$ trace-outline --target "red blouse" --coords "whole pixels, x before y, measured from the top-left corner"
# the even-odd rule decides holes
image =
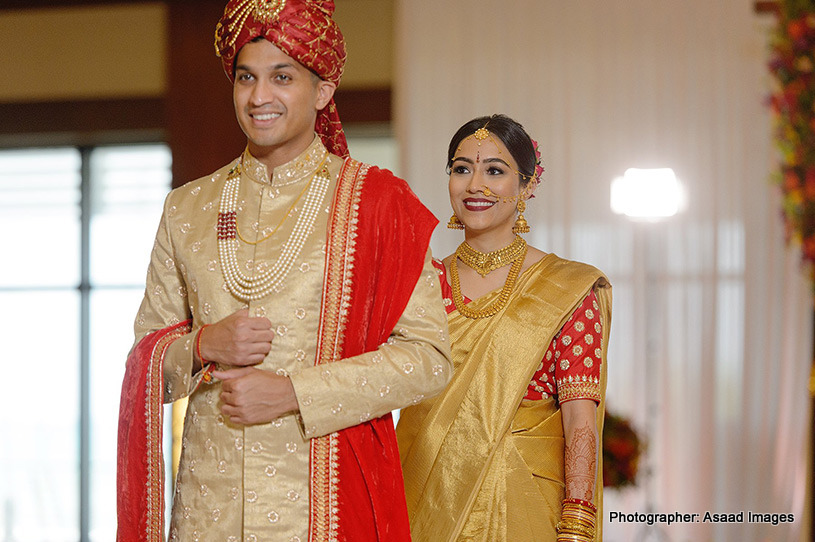
[[[533,400],[545,399],[553,396],[561,403],[577,399],[589,399],[599,403],[601,398],[599,381],[602,358],[602,324],[599,317],[599,306],[593,289],[586,295],[581,304],[573,313],[553,339],[531,381],[523,398]],[[439,275],[444,303],[448,314],[456,309],[452,297],[452,289],[448,282],[445,267],[441,261],[434,259],[433,263]],[[472,301],[465,297],[465,303]]]

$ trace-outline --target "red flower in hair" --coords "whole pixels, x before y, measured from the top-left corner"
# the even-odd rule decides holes
[[[534,148],[536,158],[535,171],[535,175],[536,183],[540,184],[542,174],[545,170],[542,164],[541,153],[538,144],[534,139],[530,138]]]

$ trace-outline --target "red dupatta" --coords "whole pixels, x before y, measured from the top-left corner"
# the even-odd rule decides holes
[[[122,388],[119,416],[117,469],[117,541],[122,542],[160,542],[164,540],[164,467],[162,447],[163,405],[163,381],[162,362],[166,349],[173,341],[189,332],[191,319],[176,325],[148,334],[134,348],[128,358]]]
[[[388,172],[347,159],[341,171],[328,230],[325,279],[316,363],[321,364],[372,351],[386,341],[404,310],[421,273],[431,234],[438,221],[417,199],[405,182]],[[311,439],[311,508],[310,541],[410,541],[410,535],[401,468],[392,418],[390,414],[323,437]]]

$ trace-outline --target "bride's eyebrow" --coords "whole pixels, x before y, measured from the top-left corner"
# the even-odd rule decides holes
[[[483,160],[483,162],[488,162],[492,163],[495,162],[503,164],[507,166],[508,167],[510,167],[508,163],[503,160],[503,159],[495,157],[496,158],[488,158]]]

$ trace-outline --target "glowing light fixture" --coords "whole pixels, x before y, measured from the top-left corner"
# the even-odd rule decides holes
[[[634,168],[628,168],[622,177],[618,177],[613,180],[611,186],[611,210],[618,214],[623,214],[633,219],[646,220],[657,220],[675,215],[683,208],[685,200],[684,191],[673,170],[669,168],[646,169]]]

